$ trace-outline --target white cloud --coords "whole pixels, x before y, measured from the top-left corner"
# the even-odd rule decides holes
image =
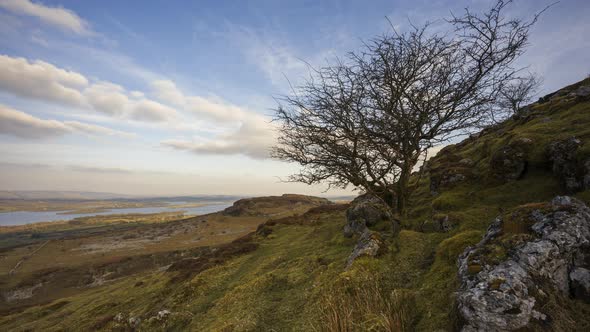
[[[55,136],[59,136],[69,133],[69,128],[64,123],[53,120],[45,120],[37,118],[25,113],[0,105],[0,134],[5,134],[23,138],[27,138],[38,139]]]
[[[30,62],[26,59],[0,55],[0,89],[21,97],[49,101],[85,109],[91,109],[104,114],[121,118],[128,118],[140,121],[155,122],[172,121],[177,115],[176,110],[160,103],[146,98],[143,93],[137,91],[129,92],[122,86],[106,81],[99,81],[92,83],[83,75],[73,71],[64,70],[46,62],[38,61]]]
[[[130,114],[130,117],[137,120],[151,122],[162,122],[167,121],[172,119],[177,116],[177,111],[174,109],[154,101],[146,99],[144,99],[135,103]]]
[[[211,140],[200,140],[202,141],[174,139],[162,141],[161,144],[167,147],[192,152],[196,154],[207,154],[224,155],[241,154],[258,159],[269,158],[269,150],[275,139],[273,129],[270,123],[265,119],[261,117],[254,117],[243,122],[239,129],[228,134],[222,134]]]
[[[176,87],[175,83],[169,80],[156,80],[151,83],[152,88],[154,96],[158,99],[162,101],[170,104],[176,106],[181,106],[181,107],[185,105],[185,98],[182,92]]]
[[[89,82],[84,76],[77,73],[58,68],[48,63],[41,61],[30,62],[23,58],[14,58],[0,54],[0,88],[19,96],[28,97],[45,100],[53,100],[70,105],[81,106],[85,104],[84,98],[78,88],[86,86]]]
[[[85,110],[92,109],[99,113],[118,119],[128,119],[157,124],[166,124],[168,129],[185,131],[195,128],[185,115],[191,115],[196,118],[194,124],[201,128],[206,127],[209,132],[218,132],[213,139],[197,142],[189,140],[180,140],[164,141],[163,145],[182,150],[189,150],[195,153],[212,154],[243,154],[255,158],[265,158],[268,154],[268,149],[275,139],[267,118],[259,114],[229,103],[219,98],[184,94],[172,80],[153,80],[151,94],[159,101],[150,99],[138,91],[129,91],[122,86],[106,81],[91,81],[79,73],[62,69],[42,61],[31,62],[26,59],[0,55],[0,89],[20,97],[31,98],[73,106]],[[78,132],[90,135],[131,137],[130,135],[107,128],[74,121],[56,121],[39,119],[18,111],[12,111],[12,115],[19,113],[18,129],[3,128],[3,133],[24,137],[42,137],[62,135],[69,132]]]
[[[134,138],[138,135],[131,133],[125,132],[101,126],[75,121],[64,121],[63,123],[69,128],[74,131],[93,136],[117,136],[125,138]]]
[[[84,94],[87,98],[88,102],[95,110],[111,115],[121,115],[129,103],[129,98],[124,94],[125,90],[123,87],[109,82],[99,82],[91,86],[84,90]]]
[[[67,121],[47,120],[38,118],[24,112],[13,109],[0,104],[0,134],[10,135],[22,138],[33,139],[41,139],[50,137],[61,136],[71,133],[79,133],[92,136],[116,136],[128,138],[134,137],[134,134],[116,130],[96,125],[84,123],[76,121]]]
[[[39,3],[35,3],[29,0],[0,0],[0,7],[1,7],[15,14],[35,17],[47,24],[55,26],[63,30],[69,31],[81,35],[92,35],[94,34],[90,28],[88,23],[72,11],[61,7],[51,7]]]
[[[237,121],[247,116],[247,112],[237,106],[221,101],[217,101],[198,96],[191,96],[186,98],[186,106],[188,110],[196,114],[200,115],[219,121]]]
[[[130,94],[131,97],[136,98],[144,98],[145,96],[145,94],[143,92],[139,91],[131,91]]]
[[[248,112],[239,107],[218,99],[201,97],[202,96],[187,96],[178,89],[174,82],[167,80],[157,80],[152,83],[152,93],[158,100],[184,109],[192,113],[214,121],[223,122],[237,122],[244,118]]]
[[[209,154],[224,155],[241,154],[258,159],[267,158],[270,146],[274,143],[273,131],[268,119],[256,113],[248,111],[219,99],[196,96],[185,96],[172,81],[166,80],[152,82],[153,95],[159,100],[174,105],[192,113],[219,123],[232,124],[239,124],[238,129],[233,131],[227,128],[220,134],[216,135],[214,139],[198,140],[174,139],[162,141],[161,145],[174,149],[188,151],[197,154]]]

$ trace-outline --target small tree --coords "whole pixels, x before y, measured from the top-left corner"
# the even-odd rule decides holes
[[[500,91],[498,103],[500,107],[508,111],[509,113],[514,114],[518,112],[523,106],[532,102],[534,96],[537,92],[541,84],[541,79],[531,73],[528,77],[519,77],[504,86]]]
[[[490,112],[505,84],[515,78],[519,70],[512,67],[514,62],[524,51],[527,44],[530,27],[536,22],[538,14],[529,21],[503,18],[502,12],[510,1],[498,1],[489,11],[478,15],[466,9],[463,16],[454,16],[449,20],[453,33],[442,35],[429,32],[429,25],[414,27],[407,33],[392,32],[369,41],[361,52],[350,53],[345,62],[339,60],[335,65],[313,71],[310,79],[291,94],[280,98],[275,118],[280,124],[278,143],[271,154],[277,159],[298,163],[303,166],[300,173],[292,175],[290,180],[312,184],[326,181],[330,186],[345,187],[349,184],[380,197],[392,207],[395,201],[399,213],[403,212],[409,195],[408,184],[412,170],[428,149],[451,138],[493,122]]]

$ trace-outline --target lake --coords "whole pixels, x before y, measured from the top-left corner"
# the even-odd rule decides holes
[[[160,207],[123,208],[110,210],[101,212],[78,214],[60,214],[68,211],[44,211],[38,212],[20,211],[0,213],[0,226],[5,226],[20,225],[39,222],[45,222],[63,220],[71,220],[80,217],[84,217],[100,215],[121,214],[133,214],[137,213],[144,214],[149,214],[165,212],[177,212],[184,211],[186,215],[201,215],[220,211],[232,205],[230,202],[206,205],[197,207],[179,208],[172,208],[164,206]]]

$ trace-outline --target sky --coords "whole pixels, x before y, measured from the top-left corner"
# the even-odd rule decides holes
[[[361,48],[363,42],[390,29],[386,16],[396,29],[404,32],[410,25],[433,21],[435,27],[441,27],[452,12],[459,13],[466,7],[476,11],[489,8],[491,1],[422,0],[402,1],[269,1],[136,1],[80,0],[62,1],[0,0],[0,190],[71,190],[143,195],[221,194],[258,195],[293,193],[332,195],[350,194],[350,189],[325,191],[326,187],[283,182],[298,166],[268,158],[268,150],[276,138],[275,124],[271,122],[276,97],[289,93],[291,84],[296,85],[308,77],[309,66],[320,67]],[[542,95],[590,75],[590,0],[561,0],[545,12],[531,31],[530,46],[518,63],[543,77]],[[527,18],[553,2],[540,0],[517,0],[507,15]]]

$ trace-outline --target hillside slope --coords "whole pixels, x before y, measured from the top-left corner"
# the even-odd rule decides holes
[[[300,331],[321,330],[344,331],[386,330],[427,331],[459,329],[464,323],[458,314],[455,293],[459,287],[457,260],[466,248],[479,242],[490,224],[500,215],[509,220],[525,207],[550,201],[557,195],[570,194],[589,205],[590,195],[586,181],[590,170],[585,168],[590,157],[590,97],[579,88],[590,85],[587,79],[543,98],[507,121],[444,149],[412,177],[412,194],[407,215],[401,218],[402,230],[394,233],[390,223],[379,223],[371,227],[382,235],[386,244],[379,256],[358,258],[349,269],[345,269],[346,261],[356,243],[356,238],[345,238],[342,233],[347,205],[333,204],[309,206],[287,215],[268,218],[279,211],[272,209],[260,212],[268,200],[261,200],[261,205],[240,203],[225,213],[231,216],[264,216],[257,230],[230,243],[203,250],[187,250],[177,256],[166,256],[170,263],[109,280],[99,285],[86,285],[79,292],[45,304],[7,312],[0,320],[0,330],[127,330],[166,331],[183,330],[206,331]],[[530,330],[571,330],[586,331],[590,329],[590,306],[587,302],[558,294],[548,293],[546,300],[538,302],[551,320],[543,323],[531,322]],[[495,243],[485,258],[502,260],[513,244],[508,242]],[[508,235],[526,236],[526,225],[507,223],[503,230]],[[567,167],[557,167],[555,148],[568,147],[565,160]]]

